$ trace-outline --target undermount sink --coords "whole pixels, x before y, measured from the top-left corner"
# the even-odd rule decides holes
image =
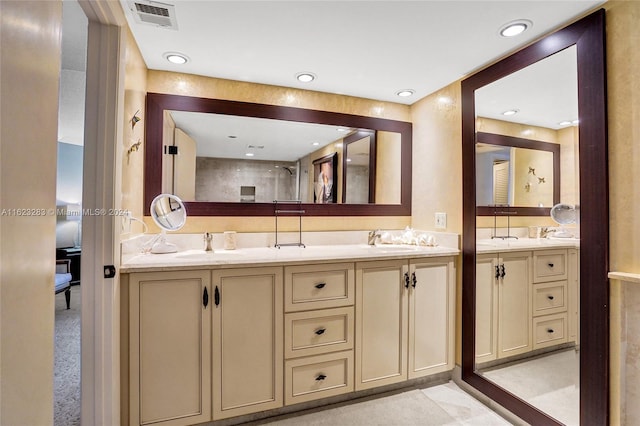
[[[176,253],[175,256],[176,258],[185,259],[192,259],[203,260],[209,258],[223,257],[230,256],[236,256],[240,254],[238,251],[224,250],[213,251],[195,250],[188,250]]]
[[[408,245],[384,244],[380,244],[376,245],[367,245],[366,247],[370,250],[380,253],[385,253],[406,252],[410,252],[418,250],[417,246]]]

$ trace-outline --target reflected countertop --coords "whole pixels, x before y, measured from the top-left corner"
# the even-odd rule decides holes
[[[187,250],[169,254],[141,254],[130,257],[121,265],[120,273],[163,271],[187,269],[208,269],[213,267],[258,266],[270,266],[294,264],[304,264],[311,262],[357,261],[395,259],[405,259],[431,257],[452,256],[457,255],[461,252],[456,248],[439,246],[431,247],[408,245],[381,244],[376,246],[371,246],[364,244],[347,244],[343,245],[322,245],[302,247],[298,246],[277,248],[273,247],[243,248],[235,250],[216,250],[212,252],[206,252],[202,250]]]
[[[575,238],[543,238],[539,239],[533,238],[520,238],[518,239],[480,239],[476,240],[476,252],[480,254],[483,253],[490,253],[510,251],[525,251],[545,249],[566,248],[580,248],[580,240]]]

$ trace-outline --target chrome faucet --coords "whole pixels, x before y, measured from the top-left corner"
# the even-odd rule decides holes
[[[540,234],[539,238],[547,238],[553,231],[553,230],[546,227],[541,227],[540,230]]]
[[[380,230],[378,229],[376,230],[370,231],[368,234],[368,245],[374,245],[376,244],[376,240],[380,239],[381,235]]]
[[[207,252],[211,252],[213,251],[212,244],[213,237],[213,233],[205,232],[203,237],[204,241],[204,250]]]

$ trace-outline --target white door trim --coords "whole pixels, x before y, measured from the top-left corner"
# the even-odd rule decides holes
[[[83,178],[83,208],[94,214],[83,216],[82,294],[81,341],[81,421],[83,425],[115,425],[120,423],[120,390],[119,275],[108,279],[104,278],[104,265],[114,265],[119,269],[120,249],[120,217],[109,213],[120,207],[121,169],[122,148],[120,143],[123,132],[124,67],[124,48],[122,27],[125,23],[123,12],[118,2],[108,0],[86,1],[79,1],[89,20],[86,86],[84,167]]]

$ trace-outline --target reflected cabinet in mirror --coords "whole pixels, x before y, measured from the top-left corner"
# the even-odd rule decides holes
[[[609,399],[608,366],[608,245],[606,90],[604,43],[604,11],[600,10],[552,34],[462,81],[463,151],[463,231],[462,379],[530,424],[608,424]],[[537,241],[525,247],[527,234],[517,240],[489,243],[484,239],[492,234],[485,216],[517,216],[521,227],[547,223],[551,207],[559,202],[580,206],[580,247],[546,245]],[[548,275],[542,268],[559,272]]]
[[[292,203],[303,203],[307,215],[411,215],[411,124],[406,122],[297,108],[163,94],[149,93],[147,99],[145,178],[145,200],[160,192],[176,194],[185,202],[190,215],[233,215],[252,216],[273,215],[275,200]]]

